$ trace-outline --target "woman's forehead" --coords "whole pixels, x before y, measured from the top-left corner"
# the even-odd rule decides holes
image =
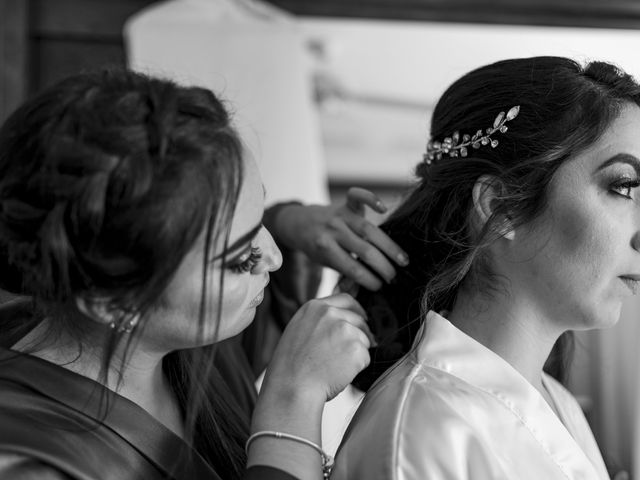
[[[261,225],[264,212],[265,190],[257,166],[250,156],[244,160],[244,176],[234,214],[232,219],[229,240],[229,244],[232,245],[243,240],[248,236],[252,237],[256,235]]]

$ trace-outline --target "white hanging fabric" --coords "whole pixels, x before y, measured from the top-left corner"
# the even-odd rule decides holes
[[[328,199],[327,175],[322,150],[319,122],[313,101],[311,62],[306,51],[303,37],[291,15],[265,3],[246,0],[172,0],[155,4],[130,17],[125,26],[124,35],[129,65],[136,70],[171,78],[183,84],[205,86],[227,101],[234,118],[234,123],[244,143],[259,165],[267,191],[267,203],[295,199],[310,203],[326,203]]]
[[[587,409],[593,431],[606,460],[615,469],[623,469],[632,472],[632,478],[636,478],[640,473],[640,379],[638,343],[640,336],[640,326],[637,313],[640,309],[640,300],[636,296],[624,302],[620,321],[611,328],[576,333],[576,355],[570,379],[572,391],[591,400]]]
[[[640,378],[638,344],[640,337],[640,328],[638,314],[640,310],[640,300],[635,296],[624,303],[621,318],[616,326],[595,333],[595,347],[592,351],[592,358],[595,364],[593,370],[595,390],[593,394],[601,408],[594,419],[595,427],[599,429],[601,448],[608,453],[614,462],[624,469],[631,469],[632,478],[637,478],[640,473],[640,454],[638,414],[638,406],[640,402]]]

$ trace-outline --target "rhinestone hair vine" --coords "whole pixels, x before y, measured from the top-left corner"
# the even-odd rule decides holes
[[[483,146],[489,145],[493,148],[498,147],[499,141],[490,137],[497,132],[506,133],[508,129],[506,123],[516,118],[519,112],[520,106],[518,105],[509,109],[506,113],[503,111],[498,114],[495,119],[492,127],[486,128],[484,135],[482,130],[478,130],[473,136],[466,134],[460,135],[459,131],[455,131],[451,137],[446,137],[442,142],[438,141],[430,140],[427,145],[426,153],[423,155],[423,159],[427,164],[431,164],[435,160],[439,160],[445,155],[454,158],[459,156],[464,157],[468,156],[468,147],[477,149]],[[459,143],[461,139],[463,143]]]

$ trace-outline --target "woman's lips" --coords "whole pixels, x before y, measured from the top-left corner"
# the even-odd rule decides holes
[[[249,307],[250,308],[254,308],[258,306],[263,301],[264,297],[264,292],[271,278],[267,275],[265,283],[259,294],[250,302]]]
[[[254,308],[258,306],[263,301],[264,297],[264,288],[251,302],[249,305],[249,308]]]

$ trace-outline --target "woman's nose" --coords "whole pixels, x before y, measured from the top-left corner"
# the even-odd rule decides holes
[[[263,238],[261,244],[261,248],[263,252],[262,260],[255,270],[257,274],[265,271],[272,272],[277,270],[281,267],[283,259],[280,251],[273,238],[267,229],[263,228],[260,234]]]

